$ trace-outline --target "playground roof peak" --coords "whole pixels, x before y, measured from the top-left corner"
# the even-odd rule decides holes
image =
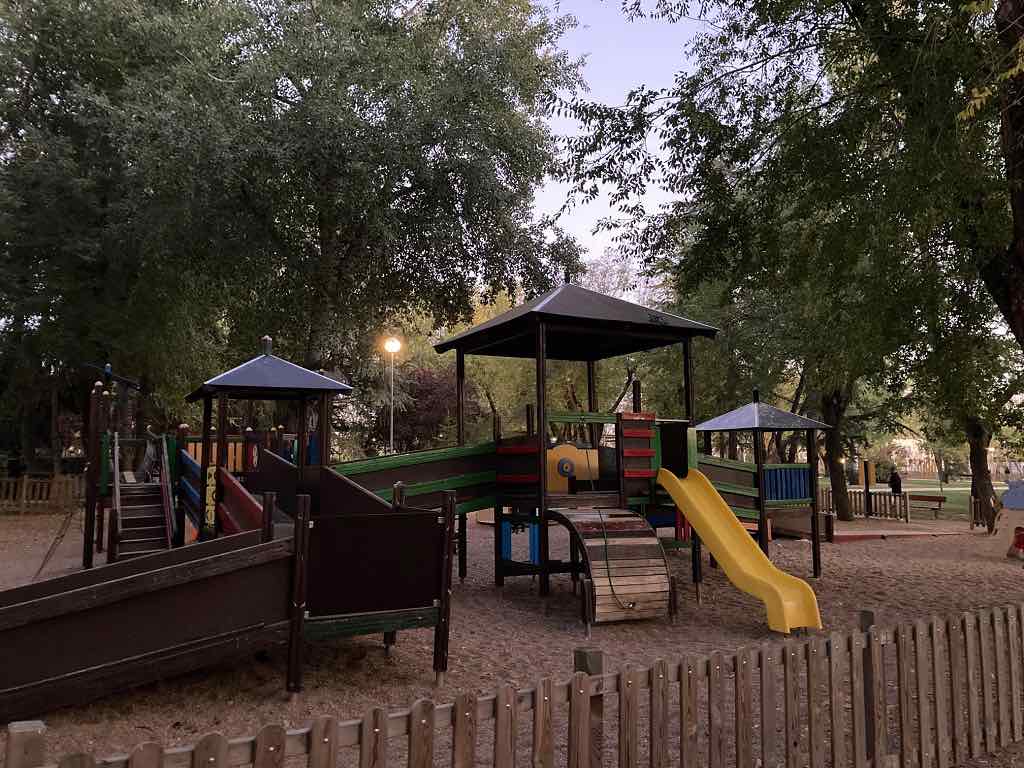
[[[600,293],[567,282],[500,315],[435,344],[438,353],[460,348],[465,354],[514,357],[535,357],[537,344],[536,326],[542,320],[547,324],[545,356],[549,359],[592,361],[656,348],[697,336],[714,337],[718,330],[712,326]]]
[[[832,429],[829,425],[755,400],[755,401],[697,425],[697,431],[751,431],[757,429],[768,431],[785,431],[815,429],[822,430]]]
[[[272,343],[269,337],[264,337],[261,341],[262,354],[208,380],[185,398],[190,403],[207,396],[223,395],[236,399],[272,400],[297,399],[307,395],[317,395],[325,393],[349,393],[353,388],[346,384],[283,359],[272,354]]]

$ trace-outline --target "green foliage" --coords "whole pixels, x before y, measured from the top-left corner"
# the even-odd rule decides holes
[[[188,416],[180,397],[199,381],[251,355],[261,334],[273,334],[279,352],[306,364],[333,369],[359,384],[375,377],[369,334],[397,315],[419,312],[449,323],[468,314],[477,291],[539,290],[579,260],[578,246],[532,212],[533,194],[554,161],[556,147],[545,121],[555,91],[572,93],[579,84],[577,65],[558,49],[558,39],[573,22],[522,0],[459,0],[408,5],[385,0],[333,3],[102,0],[84,5],[68,0],[15,0],[0,10],[0,287],[0,368],[7,388],[5,410],[30,409],[41,378],[63,370],[69,392],[86,393],[85,362],[106,363],[145,382],[152,417],[171,422]]]

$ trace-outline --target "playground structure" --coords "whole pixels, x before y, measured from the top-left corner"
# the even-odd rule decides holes
[[[440,512],[406,505],[400,485],[389,504],[325,466],[308,464],[308,441],[300,439],[297,463],[290,462],[263,448],[243,483],[225,468],[228,400],[267,399],[294,401],[300,413],[300,437],[304,439],[309,402],[319,402],[319,414],[327,414],[332,396],[350,390],[343,384],[273,356],[266,338],[262,355],[203,384],[192,396],[204,400],[203,463],[192,461],[184,444],[174,450],[176,469],[160,461],[161,488],[176,471],[179,505],[164,534],[177,546],[124,559],[91,568],[93,532],[87,528],[82,572],[0,592],[0,644],[21,662],[0,668],[0,718],[25,717],[53,707],[84,702],[108,693],[196,669],[278,644],[288,645],[287,690],[302,690],[303,646],[308,639],[382,633],[386,649],[396,642],[397,631],[417,627],[434,628],[434,669],[439,682],[447,670],[454,507],[453,494],[442,495]],[[125,529],[132,521],[118,501],[119,480],[137,472],[120,468],[121,440],[116,430],[107,443],[113,450],[93,453],[106,459],[91,468],[90,501],[110,516],[108,532]],[[321,458],[329,455],[329,421],[317,424]],[[212,400],[218,400],[218,452],[212,453]],[[186,545],[188,528],[195,530],[197,542]],[[95,445],[104,443],[103,435],[93,435]]]
[[[701,538],[737,586],[765,601],[771,628],[821,627],[814,595],[806,584],[773,568],[711,484],[701,485],[693,417],[691,339],[715,334],[715,328],[567,285],[436,346],[457,351],[457,447],[346,462],[329,468],[331,400],[349,386],[274,356],[267,336],[260,356],[205,382],[188,397],[203,404],[203,431],[197,446],[181,429],[176,438],[152,436],[137,447],[133,470],[122,469],[120,457],[126,441],[97,414],[90,440],[102,462],[91,462],[83,573],[0,593],[0,642],[19,649],[28,663],[0,675],[0,715],[19,718],[51,703],[72,703],[279,643],[288,644],[287,689],[302,690],[302,649],[306,639],[381,633],[387,650],[405,628],[434,628],[434,670],[439,681],[447,670],[453,549],[457,537],[460,579],[467,571],[467,515],[477,510],[494,509],[494,579],[536,575],[541,596],[549,595],[552,574],[570,575],[588,632],[594,623],[675,616],[677,594],[654,523],[667,516],[677,532],[689,520],[695,583],[701,583]],[[465,445],[465,356],[469,354],[534,357],[537,371],[537,402],[528,412],[526,434],[504,436],[496,420],[492,442]],[[637,386],[632,412],[598,413],[595,381],[597,360],[674,343],[682,344],[685,420],[662,419],[642,410]],[[234,452],[228,434],[229,402],[250,400],[288,401],[298,413],[294,444],[280,430],[242,435]],[[545,405],[547,359],[575,360],[587,363],[588,412],[550,412]],[[91,570],[94,522],[108,520],[110,564]],[[575,424],[590,434],[590,445],[558,446],[550,438],[551,426]],[[561,525],[569,534],[569,561],[549,557],[549,524]],[[519,526],[531,531],[530,560],[512,560],[511,534]],[[35,662],[38,653],[54,654],[53,638],[84,637],[74,652]],[[136,641],[132,631],[103,646],[112,626],[147,625]],[[159,631],[168,616],[181,617],[171,633]],[[143,499],[123,504],[134,485]],[[98,411],[105,396],[98,388],[92,396]]]

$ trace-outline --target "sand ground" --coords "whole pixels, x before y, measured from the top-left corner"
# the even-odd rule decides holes
[[[486,693],[505,681],[523,687],[544,676],[566,678],[572,671],[572,648],[585,644],[602,649],[608,672],[627,664],[647,665],[655,658],[733,649],[779,637],[767,630],[762,604],[734,589],[721,572],[706,568],[702,605],[696,603],[690,577],[689,551],[669,555],[670,566],[680,585],[680,614],[675,623],[651,621],[595,627],[591,641],[586,640],[568,577],[554,577],[552,595],[546,600],[537,596],[535,583],[529,578],[511,579],[500,592],[492,585],[492,528],[470,524],[469,577],[454,587],[449,677],[444,688],[433,688],[430,631],[404,632],[390,657],[385,657],[378,637],[326,642],[309,648],[303,696],[291,703],[283,694],[285,662],[283,651],[161,682],[91,704],[45,714],[52,757],[77,749],[101,755],[125,751],[143,740],[157,740],[168,746],[188,742],[213,729],[232,737],[254,733],[265,722],[298,727],[320,714],[358,718],[371,706],[405,707],[421,696],[449,702],[461,691]],[[963,522],[961,535],[823,544],[824,577],[813,582],[826,630],[855,628],[861,608],[876,610],[881,624],[1024,600],[1024,568],[1005,557],[1014,524],[1024,524],[1024,513],[1007,512],[995,537],[969,532]],[[13,517],[0,517],[0,588],[24,583],[32,578],[63,519],[55,516]],[[773,541],[772,557],[779,566],[803,578],[810,575],[810,543],[803,540]],[[77,517],[43,576],[52,576],[74,568],[80,559],[82,523]],[[564,531],[553,529],[552,552],[565,556],[567,542]],[[515,546],[525,554],[526,536],[517,536]],[[1005,757],[1014,762],[1024,759],[1014,751]],[[943,531],[957,524],[940,520]]]

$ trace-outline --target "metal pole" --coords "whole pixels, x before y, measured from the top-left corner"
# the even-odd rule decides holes
[[[395,454],[394,441],[394,352],[390,352],[390,429],[389,452]]]

